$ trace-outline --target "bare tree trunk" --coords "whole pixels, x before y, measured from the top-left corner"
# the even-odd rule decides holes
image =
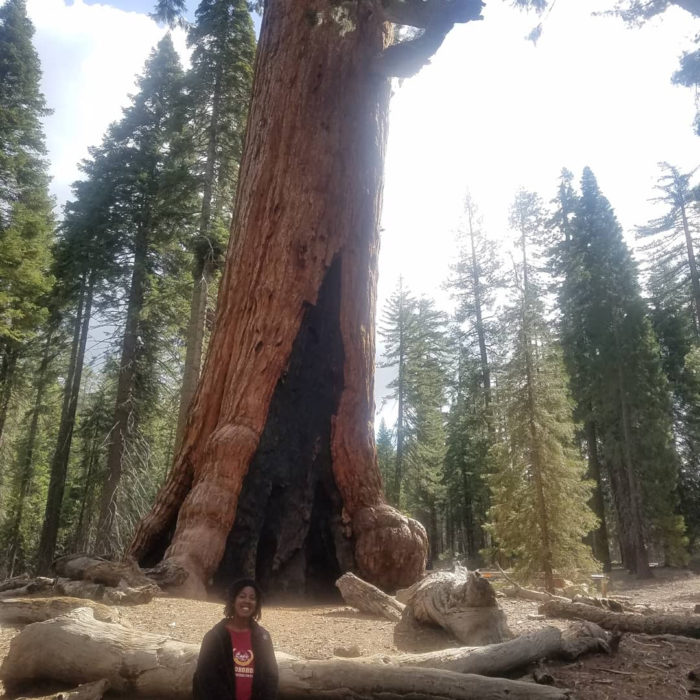
[[[247,562],[263,577],[275,575],[276,555],[281,553],[288,564],[298,555],[308,576],[314,547],[305,550],[290,524],[300,518],[299,507],[325,524],[320,530],[303,524],[308,538],[328,532],[316,549],[343,550],[343,538],[352,544],[358,574],[381,587],[390,588],[416,580],[424,568],[427,537],[422,527],[385,505],[376,460],[373,429],[373,364],[378,231],[390,82],[374,71],[374,62],[387,43],[380,3],[366,2],[339,7],[329,0],[319,3],[315,12],[291,0],[271,0],[266,6],[258,52],[254,88],[227,265],[220,288],[216,326],[175,466],[151,513],[140,523],[130,550],[140,561],[160,560],[189,572],[182,592],[201,594],[221,563],[230,533],[236,541],[236,521],[254,534]],[[323,375],[315,375],[323,389],[326,408],[320,410],[311,396],[298,406],[287,388],[306,368],[303,352],[316,338],[323,347]],[[289,455],[274,439],[274,430],[261,442],[268,421],[284,426],[292,406],[294,421],[312,421],[308,442]],[[295,498],[285,498],[285,472],[274,479],[250,464],[295,462],[300,453],[306,457]],[[339,555],[336,570],[323,564],[331,584],[349,561]],[[240,501],[244,481],[261,480],[264,490],[248,489]],[[265,542],[265,532],[276,538],[270,545]],[[263,523],[256,521],[262,504]]]
[[[627,516],[626,521],[620,523],[621,528],[627,525],[629,531],[625,534],[628,539],[629,554],[634,558],[631,563],[631,569],[639,578],[648,578],[652,576],[645,543],[643,528],[642,499],[641,490],[638,477],[635,472],[631,450],[632,435],[631,434],[629,412],[626,396],[619,339],[619,330],[616,323],[614,329],[615,342],[618,349],[617,372],[617,383],[622,429],[622,443],[623,453],[622,457],[625,483],[624,499]]]
[[[35,400],[32,410],[26,441],[20,456],[18,493],[14,512],[12,516],[9,541],[10,545],[7,559],[9,566],[8,577],[13,575],[19,546],[20,530],[24,514],[25,504],[34,471],[34,465],[33,461],[39,424],[39,418],[47,387],[48,381],[47,373],[49,364],[52,358],[51,352],[54,333],[51,329],[47,335],[41,361],[38,371]]]
[[[17,350],[10,350],[3,355],[0,365],[0,447],[2,443],[3,434],[13,387],[14,373],[17,364],[18,354]]]
[[[680,208],[682,224],[685,238],[688,262],[690,270],[691,283],[693,291],[693,296],[695,311],[695,324],[696,332],[700,332],[700,278],[697,267],[692,238],[689,227],[685,204],[681,202]]]
[[[532,475],[534,479],[537,521],[542,541],[542,565],[546,590],[550,593],[554,593],[554,583],[551,538],[548,513],[544,493],[544,486],[542,474],[542,461],[539,445],[540,440],[535,422],[536,409],[534,391],[535,374],[533,364],[531,343],[532,341],[528,307],[531,291],[528,279],[527,244],[525,229],[523,226],[521,243],[523,251],[523,291],[522,314],[522,340],[525,359],[529,430],[530,436],[530,449],[532,464]]]
[[[132,395],[139,341],[138,336],[139,320],[144,301],[146,278],[147,234],[145,225],[141,224],[136,234],[133,267],[119,370],[114,418],[107,461],[107,479],[103,487],[97,533],[96,551],[109,555],[115,553],[116,545],[113,538],[116,514],[116,493],[122,473],[122,463],[126,439],[130,429],[130,420],[132,419],[133,399]]]
[[[588,454],[589,476],[594,483],[594,488],[591,503],[592,509],[598,518],[600,523],[598,527],[593,533],[593,550],[596,557],[603,565],[603,571],[611,571],[611,563],[602,486],[601,471],[597,440],[597,433],[595,424],[592,419],[588,419],[585,426]]]
[[[87,339],[90,323],[95,274],[90,272],[88,280],[83,279],[83,285],[76,315],[73,341],[65,389],[57,442],[51,465],[50,479],[43,525],[39,547],[37,570],[39,574],[46,574],[49,570],[55,550],[69,458],[82,376]]]

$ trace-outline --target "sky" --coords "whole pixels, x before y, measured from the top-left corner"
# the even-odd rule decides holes
[[[416,295],[427,294],[447,308],[449,300],[441,285],[447,276],[467,189],[482,213],[484,230],[496,239],[508,240],[508,207],[519,187],[537,191],[546,202],[555,195],[559,171],[566,166],[579,178],[584,165],[591,167],[604,194],[610,199],[631,244],[635,225],[643,224],[654,214],[649,202],[661,160],[688,171],[700,163],[700,139],[691,131],[695,107],[693,90],[670,84],[682,51],[690,49],[700,22],[676,7],[638,29],[628,28],[618,18],[593,16],[592,12],[610,9],[612,0],[557,0],[543,22],[543,32],[536,46],[524,38],[540,20],[534,15],[517,11],[502,0],[489,0],[483,11],[484,21],[455,26],[430,64],[414,77],[394,84],[387,155],[379,271],[378,313],[396,286],[400,275]],[[109,123],[119,118],[148,53],[165,31],[148,18],[154,0],[28,0],[28,11],[36,29],[35,42],[43,67],[43,90],[54,113],[45,122],[53,191],[60,207],[70,195],[70,183],[80,177],[77,165],[90,145],[97,145]],[[390,371],[377,370],[377,403],[380,407]],[[174,41],[185,62],[188,58],[183,32],[175,32]],[[392,406],[383,407],[383,415],[391,422]]]

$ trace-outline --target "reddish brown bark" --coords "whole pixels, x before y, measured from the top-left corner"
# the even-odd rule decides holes
[[[330,448],[334,481],[341,496],[348,533],[354,540],[355,566],[363,577],[386,588],[409,584],[422,573],[427,548],[424,529],[384,504],[374,445],[373,410],[374,321],[378,238],[390,81],[373,70],[373,63],[385,47],[386,35],[379,2],[334,3],[329,0],[314,3],[271,0],[266,6],[258,53],[249,122],[227,264],[221,284],[216,325],[205,367],[174,468],[150,515],[140,525],[130,551],[141,560],[159,559],[161,546],[169,542],[163,563],[182,567],[190,574],[181,592],[198,595],[218,568],[236,513],[241,489],[267,420],[272,396],[287,367],[307,307],[316,304],[320,287],[334,261],[340,266],[339,328],[342,341],[342,388],[336,412],[331,419]]]

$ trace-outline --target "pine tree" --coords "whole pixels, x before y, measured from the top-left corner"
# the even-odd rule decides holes
[[[581,300],[577,295],[577,288],[586,275],[573,243],[573,223],[578,200],[572,184],[574,175],[566,169],[562,169],[554,213],[549,226],[554,233],[554,239],[550,244],[550,265],[558,283],[559,318],[560,336],[564,362],[569,378],[571,392],[575,402],[574,418],[583,426],[580,437],[584,443],[588,464],[588,477],[593,483],[593,492],[590,504],[600,523],[591,536],[594,555],[602,563],[604,571],[610,571],[611,563],[604,493],[606,485],[601,466],[599,432],[593,411],[592,396],[591,361],[595,354],[584,326],[584,317],[577,308]]]
[[[158,45],[149,58],[143,75],[138,81],[139,89],[120,122],[112,126],[103,144],[109,158],[114,159],[113,205],[119,214],[122,238],[127,244],[127,254],[131,259],[131,276],[128,287],[114,419],[107,461],[107,477],[102,493],[97,548],[105,552],[113,551],[119,537],[116,531],[117,503],[115,498],[122,474],[129,439],[134,439],[133,456],[137,462],[148,461],[149,455],[138,446],[139,429],[147,405],[153,406],[157,388],[155,347],[152,341],[159,333],[157,298],[163,298],[162,286],[168,283],[170,260],[178,255],[195,207],[193,182],[189,172],[191,161],[190,143],[185,130],[182,71],[169,34]]]
[[[464,550],[471,561],[476,562],[485,544],[483,527],[488,507],[488,491],[484,479],[488,451],[494,439],[494,424],[492,412],[492,354],[498,329],[493,318],[495,292],[502,283],[499,277],[499,264],[494,242],[487,239],[482,230],[475,204],[469,195],[465,199],[464,229],[460,231],[457,262],[452,266],[447,286],[457,303],[455,318],[457,325],[455,336],[459,354],[453,396],[447,428],[446,478],[451,485],[452,511],[455,515]]]
[[[202,192],[198,229],[189,245],[194,255],[192,269],[193,285],[183,381],[177,427],[177,444],[183,431],[188,409],[195,391],[201,366],[209,288],[222,264],[227,243],[251,88],[255,43],[252,21],[244,0],[202,0],[195,14],[196,20],[188,32],[188,45],[193,48],[191,68],[187,76],[190,117],[195,142],[197,175]]]
[[[387,496],[390,502],[398,507],[401,505],[403,480],[405,475],[405,459],[407,444],[413,433],[414,428],[409,399],[410,386],[408,373],[409,359],[409,347],[415,332],[415,311],[418,304],[400,279],[397,289],[389,300],[383,314],[379,334],[384,342],[383,358],[380,367],[396,367],[396,376],[388,386],[390,390],[389,397],[397,401],[397,418],[395,431],[396,441],[395,464],[393,471],[393,481],[387,489]]]
[[[640,294],[636,269],[611,206],[600,192],[592,172],[587,168],[583,174],[581,190],[573,221],[569,256],[570,270],[562,311],[570,320],[575,319],[576,332],[568,342],[578,345],[579,356],[573,366],[573,385],[580,387],[577,398],[583,420],[591,420],[596,427],[601,459],[608,473],[616,513],[622,557],[626,566],[641,576],[650,575],[647,542],[652,537],[668,546],[679,536],[678,523],[674,522],[677,463],[672,444],[668,387],[661,368],[659,349]]]
[[[521,191],[517,196],[511,212],[511,224],[519,234],[522,262],[514,271],[516,293],[512,312],[515,331],[512,354],[503,378],[503,408],[507,432],[500,444],[494,447],[492,457],[494,469],[491,477],[492,505],[490,510],[491,528],[499,550],[517,558],[517,568],[529,576],[543,571],[547,591],[554,591],[554,571],[569,572],[579,568],[593,568],[595,564],[582,538],[595,526],[595,516],[586,504],[591,492],[591,483],[584,480],[585,465],[574,443],[574,428],[561,359],[548,330],[543,303],[542,288],[533,254],[534,242],[543,235],[543,215],[537,195]]]
[[[50,113],[40,90],[41,69],[37,53],[32,44],[33,26],[27,17],[25,0],[8,0],[0,9],[0,278],[4,282],[0,291],[0,442],[8,410],[18,363],[47,314],[46,297],[52,283],[49,269],[51,261],[52,203],[48,194],[48,180],[42,119]]]
[[[443,527],[442,517],[445,501],[444,468],[445,448],[445,431],[443,410],[446,400],[447,362],[445,326],[447,321],[446,315],[436,309],[433,300],[423,297],[417,301],[411,332],[406,339],[406,375],[408,412],[411,417],[412,434],[407,451],[407,476],[405,489],[407,510],[411,515],[424,524],[428,533],[430,548],[430,557],[434,560],[442,551],[441,538]]]
[[[637,229],[637,236],[652,239],[644,248],[653,262],[651,283],[656,301],[668,306],[669,296],[676,302],[689,306],[693,311],[696,338],[700,338],[700,275],[696,258],[697,240],[695,240],[700,222],[700,213],[693,205],[694,197],[690,183],[695,171],[683,173],[669,163],[659,163],[662,173],[656,187],[661,193],[655,200],[666,205],[666,213]]]
[[[395,451],[391,431],[386,424],[386,421],[382,417],[376,439],[377,455],[379,469],[386,489],[386,486],[393,483],[393,474],[395,466]]]

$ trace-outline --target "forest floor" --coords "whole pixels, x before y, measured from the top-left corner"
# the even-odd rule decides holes
[[[686,678],[690,670],[700,668],[700,641],[676,639],[672,641],[629,634],[623,636],[616,655],[591,655],[573,663],[547,662],[546,669],[554,678],[557,686],[571,688],[577,700],[628,700],[640,698],[648,700],[673,700],[700,693],[700,688]],[[343,605],[269,606],[264,607],[261,623],[270,631],[276,649],[307,659],[325,659],[356,645],[361,655],[399,653],[393,644],[393,623],[363,614]],[[222,603],[159,597],[147,605],[121,608],[123,623],[151,633],[162,633],[182,641],[198,643],[204,634],[222,615]],[[647,605],[661,612],[692,613],[696,604],[700,604],[700,576],[684,571],[657,569],[653,580],[641,582],[618,572],[614,574],[610,595],[625,595],[634,604]],[[500,597],[499,602],[506,613],[511,631],[516,635],[550,624],[563,628],[569,625],[568,621],[544,619],[537,615],[537,603]],[[13,627],[0,627],[0,659],[4,658],[11,639],[19,630]]]

